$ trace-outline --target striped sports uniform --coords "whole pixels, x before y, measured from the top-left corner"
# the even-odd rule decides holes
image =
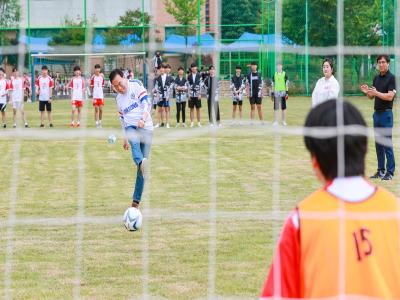
[[[90,85],[93,89],[93,106],[103,106],[104,104],[104,95],[103,88],[105,84],[104,76],[100,74],[98,76],[94,74],[91,78]]]
[[[84,98],[83,92],[85,88],[85,85],[83,77],[79,76],[80,77],[73,77],[70,82],[69,86],[72,90],[72,97],[71,104],[76,107],[82,107],[83,105],[83,96]]]
[[[50,92],[53,87],[54,87],[54,83],[53,79],[49,76],[39,76],[36,81],[35,84],[39,89],[39,111],[42,111],[41,112],[45,110],[49,112],[52,110],[50,98]]]

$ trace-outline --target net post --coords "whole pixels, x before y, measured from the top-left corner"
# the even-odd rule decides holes
[[[27,0],[27,17],[28,37],[28,47],[27,45],[28,51],[28,63],[31,75],[31,101],[34,102],[35,100],[35,84],[34,65],[34,61],[32,60],[31,53],[31,49],[30,42],[31,34],[30,15],[30,0]]]
[[[144,54],[143,65],[143,83],[146,88],[148,87],[147,82],[147,66],[145,60],[145,56]]]
[[[309,96],[309,50],[308,46],[309,42],[308,35],[308,0],[306,0],[305,3],[305,56],[305,63],[304,61],[305,69],[305,87],[306,95]]]
[[[198,61],[198,65],[199,71],[201,68],[201,49],[200,45],[201,41],[200,34],[201,36],[201,0],[197,0],[197,7],[198,11],[197,16],[197,43]]]
[[[35,58],[33,58],[32,59],[31,54],[29,54],[30,59],[30,63],[31,81],[31,101],[34,102],[35,102],[36,98],[35,87]]]

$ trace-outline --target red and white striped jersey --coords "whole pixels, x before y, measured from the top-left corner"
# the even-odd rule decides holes
[[[1,79],[0,82],[0,104],[5,104],[7,102],[7,98],[6,96],[9,89],[9,84],[6,79]]]
[[[36,81],[35,84],[35,85],[39,87],[39,101],[48,101],[50,97],[50,89],[54,87],[54,83],[52,78],[49,76],[43,77],[45,76],[39,76]]]
[[[72,100],[84,101],[83,100],[84,97],[83,93],[85,86],[83,77],[79,76],[80,77],[73,77],[70,82],[69,86],[72,90]]]
[[[104,77],[102,74],[98,75],[98,76],[94,74],[91,78],[91,80],[90,84],[93,89],[93,99],[103,99],[104,97],[103,88],[105,84]]]

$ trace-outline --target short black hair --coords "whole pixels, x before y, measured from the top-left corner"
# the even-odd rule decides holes
[[[80,67],[79,66],[75,66],[73,70],[74,72],[80,70]]]
[[[101,68],[100,64],[97,64],[93,67],[96,69],[101,69]]]
[[[308,136],[307,133],[304,137],[305,146],[312,156],[316,158],[322,173],[327,181],[338,177],[338,169],[337,136],[331,137],[320,137]],[[344,139],[344,152],[345,156],[344,161],[345,176],[360,176],[364,175],[365,167],[365,158],[367,150],[367,135],[345,134]],[[305,122],[305,128],[336,127],[337,118],[336,113],[337,100],[333,99],[322,103],[313,108],[309,113]],[[366,128],[366,123],[359,110],[349,102],[343,101],[343,113],[344,125],[358,125]]]
[[[256,61],[252,61],[250,64],[250,65],[254,65],[258,66],[258,63]]]
[[[45,65],[43,65],[41,69],[44,70],[48,70],[48,67]]]
[[[0,71],[4,73],[5,73],[5,70],[4,69],[0,67]]]
[[[333,60],[330,58],[325,58],[323,61],[322,66],[323,66],[325,62],[329,62],[328,63],[330,66],[332,70],[332,74],[335,74]]]
[[[110,82],[112,82],[117,75],[121,76],[123,79],[124,75],[121,69],[115,69],[110,73],[109,78]]]
[[[167,64],[166,63],[162,63],[161,66],[161,68],[165,68],[163,69],[167,68]]]
[[[210,65],[209,67],[209,71],[210,70],[214,69],[215,71],[215,67],[212,65]]]
[[[178,67],[177,71],[178,69],[178,71],[183,70],[185,69],[181,66],[179,67]]]
[[[384,58],[387,63],[390,63],[390,59],[389,55],[383,54],[379,54],[381,55],[378,55],[376,62],[377,62],[383,58]]]
[[[17,67],[14,67],[12,70],[12,72],[14,72],[18,71]]]
[[[166,68],[172,69],[171,68],[170,64],[166,64]]]
[[[197,64],[196,63],[192,63],[190,67],[190,68],[197,67]]]
[[[241,66],[237,65],[235,69],[240,69],[241,71]]]

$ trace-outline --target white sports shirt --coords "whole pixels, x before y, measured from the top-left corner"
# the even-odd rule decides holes
[[[81,77],[73,77],[71,80],[69,87],[72,88],[72,100],[84,101],[83,100],[83,90],[85,86],[83,77],[79,76]]]
[[[23,80],[21,77],[15,78],[15,77],[11,80],[10,81],[10,90],[12,90],[12,101],[15,102],[22,102],[23,100]]]
[[[6,104],[7,100],[7,96],[6,96],[9,89],[9,84],[6,79],[2,79],[1,81],[0,79],[0,104]]]
[[[150,112],[151,106],[148,99],[147,91],[143,85],[141,81],[134,79],[132,80],[128,80],[128,84],[126,93],[122,94],[118,93],[116,99],[118,109],[121,123],[124,128],[131,126],[137,126],[145,111],[149,112],[148,113],[145,123],[144,129],[153,130],[153,124]]]
[[[91,78],[91,85],[93,88],[93,99],[104,99],[104,97],[103,88],[105,83],[104,78],[101,74],[99,76],[93,75]]]
[[[36,81],[35,85],[39,87],[39,101],[49,101],[50,95],[50,88],[52,88],[54,87],[54,83],[51,77],[49,76],[44,77],[40,75]]]

